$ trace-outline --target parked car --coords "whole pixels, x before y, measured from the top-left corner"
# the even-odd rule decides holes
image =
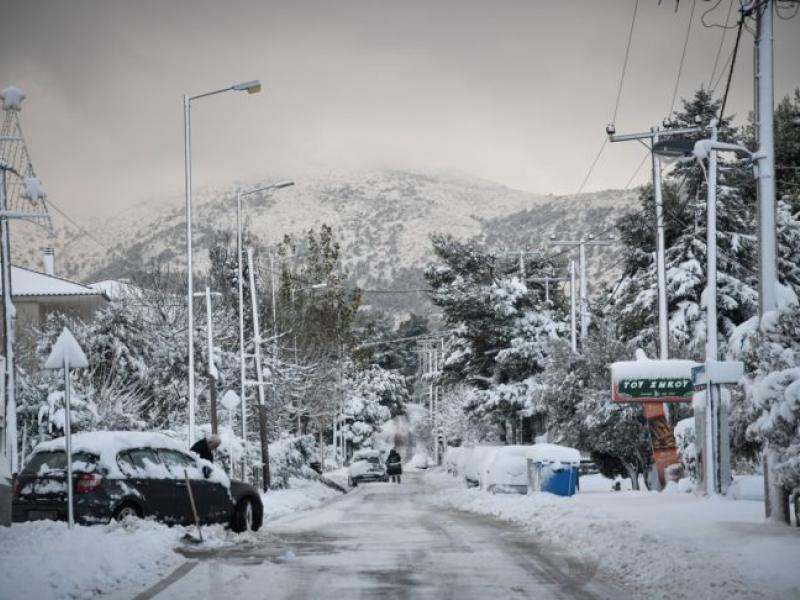
[[[445,452],[444,457],[444,461],[446,472],[454,476],[458,476],[458,466],[460,454],[462,453],[463,447],[448,447]]]
[[[222,469],[184,449],[180,443],[162,434],[138,432],[93,432],[72,435],[73,505],[76,522],[83,524],[106,523],[113,519],[121,520],[127,517],[154,518],[165,523],[187,525],[195,522],[187,487],[191,487],[200,521],[206,524],[221,523],[229,525],[234,531],[257,530],[262,524],[263,508],[258,491],[246,483],[230,480]],[[15,522],[45,519],[67,520],[67,495],[65,438],[60,438],[38,445],[15,482],[13,501],[13,518]]]
[[[517,493],[526,494],[528,490],[527,465],[526,452],[530,446],[518,445],[496,447],[493,452],[489,453],[483,461],[481,466],[480,481],[480,489],[494,493]]]
[[[480,483],[480,474],[483,463],[489,455],[496,450],[499,446],[477,446],[470,449],[465,453],[464,460],[464,466],[463,470],[464,478],[467,487],[477,487]]]
[[[385,464],[381,455],[377,450],[362,450],[355,453],[348,468],[348,483],[350,487],[356,487],[359,483],[371,481],[388,481],[388,477]]]

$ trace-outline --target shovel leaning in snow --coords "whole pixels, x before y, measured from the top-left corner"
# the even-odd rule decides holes
[[[199,537],[194,537],[188,532],[183,536],[182,540],[187,543],[198,544],[203,543],[202,532],[194,498],[188,473],[185,468],[184,471],[186,486],[193,514]]]

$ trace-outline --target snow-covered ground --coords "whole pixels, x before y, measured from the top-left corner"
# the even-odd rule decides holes
[[[598,567],[644,597],[663,599],[772,598],[776,599],[800,598],[800,573],[797,568],[800,555],[800,530],[765,522],[762,502],[699,498],[691,494],[623,491],[610,492],[611,481],[599,475],[581,478],[581,492],[569,499],[548,494],[522,495],[497,495],[466,488],[449,475],[436,471],[425,478],[437,491],[433,501],[446,507],[493,516],[519,524],[544,543],[552,544],[582,560],[597,563]]]
[[[63,522],[44,521],[16,524],[10,527],[0,527],[0,597],[4,600],[82,598],[123,590],[140,589],[164,577],[186,560],[175,550],[182,546],[181,537],[187,533],[196,534],[194,527],[171,527],[148,520],[133,520],[129,522],[97,526],[77,526],[71,532]],[[265,521],[270,521],[291,513],[315,507],[336,496],[340,493],[316,481],[292,480],[292,488],[263,494]],[[253,541],[254,533],[234,534],[220,525],[202,528],[206,547],[232,546]]]

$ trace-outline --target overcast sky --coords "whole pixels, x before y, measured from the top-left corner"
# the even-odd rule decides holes
[[[219,184],[258,177],[294,177],[301,185],[303,175],[318,169],[393,167],[462,172],[536,192],[574,193],[597,151],[613,111],[634,0],[529,0],[295,1],[117,0],[29,0],[4,3],[0,25],[0,87],[13,84],[27,92],[22,119],[35,167],[53,199],[77,217],[128,207],[143,199],[180,194],[183,188],[182,97],[258,77],[265,84],[261,95],[227,94],[199,101],[193,107],[195,185]],[[645,130],[668,113],[692,2],[683,0],[676,14],[674,0],[641,0],[618,117],[617,131]],[[683,96],[709,81],[722,30],[702,27],[699,16],[716,2],[697,1],[679,92]],[[776,95],[780,97],[800,85],[800,19],[775,21]],[[608,146],[586,189],[624,187],[644,152],[633,143]],[[752,34],[744,32],[729,105],[742,119],[752,107]],[[730,0],[722,0],[705,21],[724,22]],[[729,55],[736,32],[728,31],[721,63]]]

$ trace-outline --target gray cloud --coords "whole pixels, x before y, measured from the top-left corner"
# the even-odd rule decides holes
[[[260,96],[226,95],[198,102],[193,110],[196,184],[222,184],[255,176],[298,176],[319,166],[356,168],[382,165],[460,171],[538,192],[574,193],[599,146],[614,103],[633,1],[476,1],[464,0],[271,2],[183,0],[42,0],[7,4],[0,27],[0,86],[15,84],[28,94],[22,117],[37,169],[54,200],[80,216],[133,206],[140,199],[180,193],[183,185],[181,96],[257,77],[265,83]],[[676,15],[673,2],[642,1],[617,123],[619,130],[640,130],[660,120],[668,111],[691,2],[682,2]],[[697,19],[712,3],[698,2],[680,90],[685,97],[709,77],[722,30],[703,28]],[[800,17],[790,21],[776,20],[776,93],[781,96],[800,84]],[[587,189],[623,186],[643,154],[639,148],[629,144],[608,147]],[[752,36],[744,34],[731,97],[730,107],[743,118],[752,104]],[[724,20],[726,0],[706,20]],[[724,57],[733,43],[732,31],[726,38]]]

